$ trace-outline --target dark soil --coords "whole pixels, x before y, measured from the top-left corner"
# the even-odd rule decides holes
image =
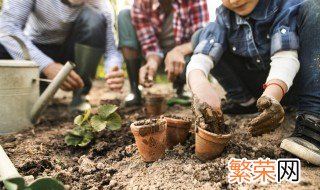
[[[3,147],[20,173],[28,178],[38,178],[46,176],[51,176],[57,178],[65,184],[66,189],[78,190],[115,189],[217,189],[302,189],[310,190],[320,188],[320,169],[302,161],[301,182],[297,184],[285,182],[281,184],[272,183],[265,186],[258,184],[229,184],[227,178],[228,173],[227,164],[231,158],[245,158],[249,159],[266,158],[276,159],[281,158],[293,158],[295,157],[279,148],[282,139],[289,136],[293,132],[295,113],[287,114],[283,125],[272,133],[253,138],[247,131],[245,123],[256,115],[238,116],[225,116],[225,122],[229,127],[234,137],[229,143],[220,157],[204,163],[196,158],[194,152],[194,137],[193,126],[186,144],[176,146],[171,150],[167,150],[165,158],[153,163],[144,163],[140,158],[129,126],[133,122],[147,118],[143,107],[129,108],[120,108],[119,113],[123,119],[121,131],[105,131],[86,148],[68,147],[64,142],[64,137],[73,127],[73,116],[68,112],[67,106],[70,101],[70,94],[60,93],[43,114],[35,128],[17,134],[0,137],[0,142]],[[90,95],[90,102],[95,106],[100,105],[100,99],[111,99],[117,97],[123,98],[127,93],[121,94],[108,92],[103,88],[104,84],[100,81],[96,81]],[[178,106],[169,107],[166,113],[191,118],[194,122],[195,118],[190,108]],[[169,85],[158,85],[153,90],[154,92],[173,93]],[[129,89],[127,84],[125,91]]]

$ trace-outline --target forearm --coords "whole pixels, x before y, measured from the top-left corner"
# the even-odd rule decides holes
[[[158,67],[161,63],[162,62],[162,58],[159,56],[155,54],[153,54],[149,55],[146,59],[148,65],[149,64],[156,65],[157,67],[158,69]]]
[[[286,93],[288,89],[287,85],[282,81],[277,79],[273,79],[275,80],[271,80],[266,84],[267,86],[263,94],[264,95],[275,98],[276,100],[280,102],[282,99],[284,95],[284,93]],[[278,85],[275,85],[276,84]]]
[[[187,79],[189,84],[189,86],[192,92],[194,92],[198,89],[196,88],[202,85],[202,84],[206,84],[208,83],[210,84],[209,80],[207,78],[203,72],[204,71],[198,70],[192,70],[189,74]]]
[[[176,46],[175,49],[180,52],[185,56],[191,54],[193,51],[192,47],[192,43],[191,42],[187,42],[189,43],[186,43]]]

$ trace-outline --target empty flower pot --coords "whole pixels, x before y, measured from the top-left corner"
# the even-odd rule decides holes
[[[197,158],[198,158],[202,161],[213,160],[211,159],[215,158],[220,155],[223,151],[226,145],[230,140],[232,136],[231,134],[215,134],[207,131],[199,127],[196,127],[195,147],[195,151]]]
[[[132,123],[130,127],[135,139],[136,144],[142,160],[146,162],[152,162],[156,161],[161,158],[164,157],[165,153],[166,145],[166,131],[167,125],[165,120],[161,119],[158,120],[155,119],[151,120],[147,120],[139,121]]]
[[[170,150],[171,149],[176,145],[180,143],[181,144],[183,144],[186,140],[188,136],[191,125],[191,121],[186,120],[181,118],[168,116],[164,116],[163,119],[165,119],[167,123],[167,133],[166,131],[167,137],[167,146]]]
[[[164,112],[165,108],[165,97],[161,95],[150,95],[146,96],[146,112],[148,116],[155,116],[160,115]]]

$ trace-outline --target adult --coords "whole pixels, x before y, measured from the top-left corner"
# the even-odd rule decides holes
[[[12,35],[21,39],[27,47],[32,61],[39,65],[42,76],[48,79],[53,79],[61,69],[63,64],[67,61],[71,61],[76,63],[75,71],[71,72],[63,83],[61,89],[69,91],[73,90],[73,98],[70,107],[72,111],[82,111],[91,107],[86,98],[86,96],[89,92],[92,86],[92,80],[95,75],[97,66],[100,61],[103,53],[105,57],[105,69],[108,74],[107,81],[109,87],[116,90],[121,88],[123,83],[123,72],[120,68],[122,62],[122,58],[115,45],[114,35],[112,29],[112,15],[110,3],[105,0],[52,0],[48,1],[32,0],[11,0],[9,1],[4,1],[0,17],[0,59],[23,59],[23,53],[18,43],[7,35]]]
[[[191,37],[194,32],[203,27],[208,23],[209,17],[206,0],[135,0],[131,10],[122,10],[119,14],[118,20],[119,34],[119,44],[126,62],[131,88],[131,93],[125,99],[127,105],[137,105],[141,103],[141,93],[138,87],[139,83],[145,87],[151,87],[158,68],[161,63],[165,62],[165,70],[167,74],[167,78],[172,82],[178,96],[182,96],[183,88],[185,81],[185,69],[188,61],[187,57],[192,53]],[[147,62],[144,66],[140,67],[142,62]]]

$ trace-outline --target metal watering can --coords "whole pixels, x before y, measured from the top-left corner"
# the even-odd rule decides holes
[[[46,89],[40,97],[39,84],[40,80],[39,75],[39,66],[30,60],[30,56],[25,45],[22,40],[21,40],[15,36],[10,35],[8,36],[16,40],[22,48],[25,60],[0,60],[0,135],[15,133],[33,126],[33,122],[37,119],[43,109],[48,102],[54,95],[59,88],[60,84],[63,82],[75,65],[69,62],[68,61],[51,83]]]

